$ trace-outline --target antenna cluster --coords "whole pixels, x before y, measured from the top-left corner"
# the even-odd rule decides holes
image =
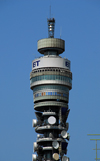
[[[97,157],[97,150],[100,150],[100,149],[97,148],[97,141],[100,141],[100,139],[90,139],[91,141],[95,141],[96,145],[96,148],[92,150],[96,150],[96,156],[95,160],[98,161],[96,160],[100,160],[100,158]],[[86,134],[89,136],[100,136],[100,134]]]
[[[55,19],[53,18],[49,18],[51,19],[47,19],[48,25],[48,37],[50,38],[54,38],[54,33],[55,23]]]

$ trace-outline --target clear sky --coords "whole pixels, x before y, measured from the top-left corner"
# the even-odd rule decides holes
[[[51,16],[56,18],[55,35],[56,38],[60,38],[60,30],[61,32],[61,38],[65,40],[65,52],[60,56],[68,58],[71,62],[71,70],[73,74],[72,90],[70,91],[69,100],[69,107],[71,110],[68,118],[69,126],[69,132],[71,136],[68,147],[68,157],[70,157],[71,161],[93,161],[95,157],[95,151],[91,149],[95,148],[95,142],[89,140],[96,137],[89,137],[87,134],[95,133],[100,134],[100,0],[0,0],[0,161],[31,161],[33,150],[33,144],[36,140],[36,134],[32,126],[32,121],[35,117],[33,105],[33,94],[30,88],[30,76],[32,60],[41,55],[37,51],[37,40],[48,37],[47,24],[47,19],[50,15],[50,4],[51,6]],[[100,148],[100,140],[98,143],[98,148]],[[100,159],[100,151],[98,151],[98,156]]]

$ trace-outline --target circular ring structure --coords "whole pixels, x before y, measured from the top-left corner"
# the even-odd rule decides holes
[[[40,39],[38,42],[38,51],[42,54],[44,54],[44,52],[49,50],[50,52],[50,50],[57,51],[58,54],[60,54],[64,52],[65,50],[65,41],[61,39],[53,38],[46,38],[44,39]]]

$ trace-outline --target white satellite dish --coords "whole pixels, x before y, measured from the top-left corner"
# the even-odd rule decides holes
[[[53,155],[53,159],[56,160],[60,159],[59,158],[59,154],[58,153],[54,153]]]
[[[34,148],[34,152],[37,151],[37,146],[38,146],[36,142],[34,142],[33,145]]]
[[[40,138],[42,136],[38,134],[37,133],[37,138]]]
[[[32,161],[36,161],[37,159],[37,155],[36,154],[32,154]]]
[[[69,161],[69,158],[65,156],[63,156],[62,159],[62,161]]]
[[[56,118],[54,116],[50,116],[48,119],[48,123],[51,124],[51,125],[56,123]]]
[[[61,135],[63,138],[67,138],[68,135],[66,131],[64,129],[61,133]]]
[[[33,119],[32,126],[35,127],[37,126],[37,120],[35,119]]]
[[[54,149],[58,149],[59,147],[59,143],[57,141],[53,141],[52,144],[52,145]]]

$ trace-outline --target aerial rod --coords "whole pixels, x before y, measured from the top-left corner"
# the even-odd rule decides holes
[[[51,4],[50,6],[50,19],[51,17]]]
[[[97,136],[95,135],[100,135],[100,134],[86,134],[88,135]]]
[[[89,139],[92,140],[96,140],[94,141],[100,140],[100,139]]]

